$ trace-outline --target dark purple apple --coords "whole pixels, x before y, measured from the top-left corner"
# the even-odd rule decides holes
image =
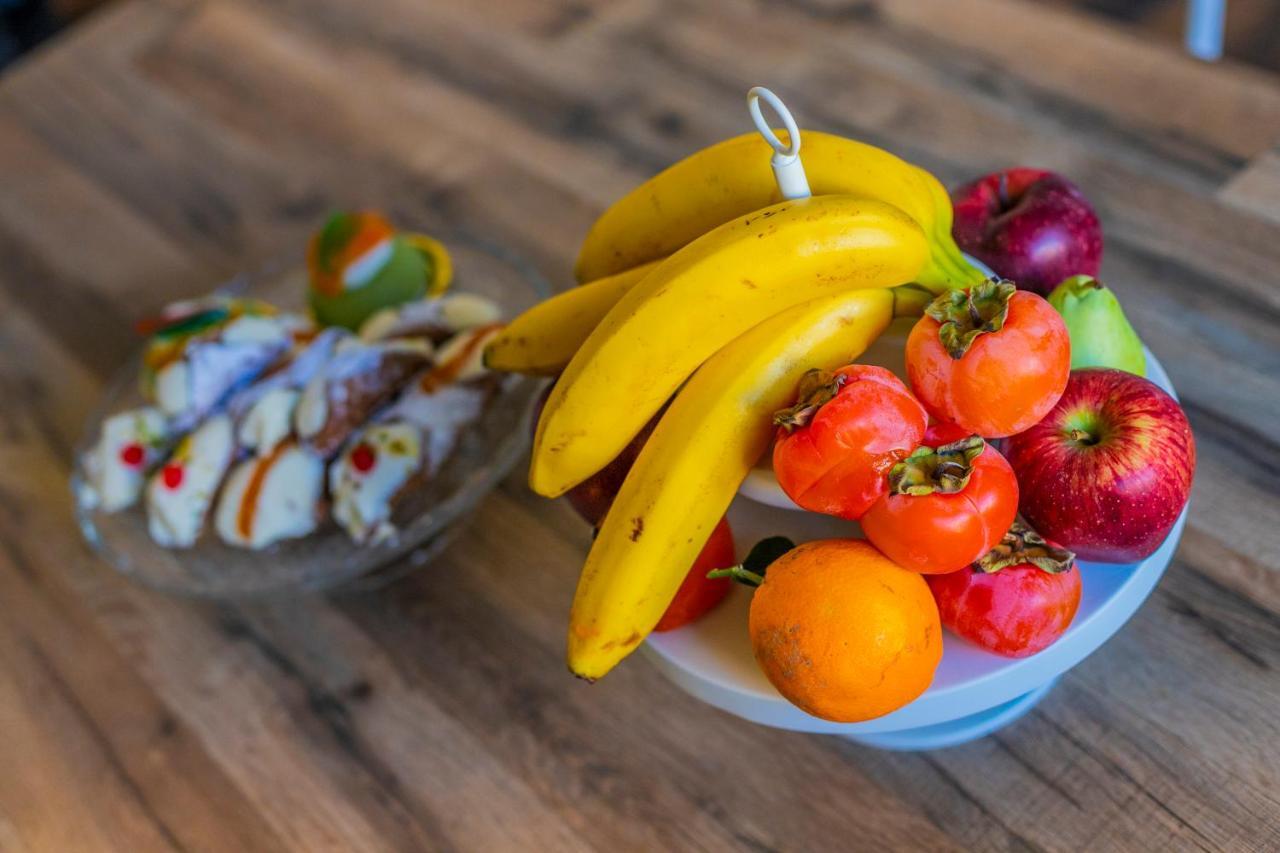
[[[1074,274],[1097,276],[1103,248],[1102,230],[1097,215],[1078,188],[1064,178],[1049,171],[1027,168],[1014,168],[984,176],[955,190],[952,194],[954,212],[953,235],[959,247],[1023,289],[1046,296],[1061,282]]]
[[[1163,542],[1188,500],[1196,462],[1195,442],[1188,422],[1179,404],[1150,380],[1111,368],[1089,368],[1072,371],[1066,390],[1054,408],[1038,425],[1007,440],[1006,457],[1017,475],[1020,491],[1020,511],[1029,523],[1046,538],[1088,560],[1127,563],[1147,558]]]
[[[657,424],[659,416],[655,416],[623,450],[620,454],[603,469],[568,491],[566,496],[570,504],[579,515],[590,524],[597,527],[601,524],[618,491],[648,438]]]
[[[568,491],[565,496],[576,513],[594,527],[598,527],[612,503],[626,476],[661,416],[661,410],[607,466]],[[548,385],[537,402],[532,423],[535,433],[538,420],[554,385]]]

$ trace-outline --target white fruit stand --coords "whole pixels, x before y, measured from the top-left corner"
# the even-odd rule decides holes
[[[882,718],[854,724],[832,723],[806,714],[781,697],[755,664],[746,627],[751,590],[738,586],[728,599],[702,620],[672,632],[651,635],[645,647],[647,654],[674,683],[699,699],[743,719],[772,727],[841,736],[879,748],[906,750],[930,749],[955,745],[987,735],[1024,715],[1051,689],[1057,678],[1106,642],[1141,606],[1173,558],[1187,517],[1185,509],[1164,544],[1147,559],[1135,564],[1080,563],[1083,589],[1079,610],[1071,626],[1055,644],[1030,658],[1014,659],[997,656],[944,631],[944,654],[931,686],[914,702]],[[785,535],[798,542],[860,534],[855,523],[798,510],[780,490],[770,471],[758,468],[746,482],[728,515],[741,552],[766,536]],[[885,337],[867,360],[901,370],[890,356],[896,350],[901,358],[901,337]],[[1147,351],[1148,378],[1173,395],[1174,391],[1164,370],[1151,353]]]

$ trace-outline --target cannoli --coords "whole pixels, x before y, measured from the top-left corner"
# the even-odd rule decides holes
[[[412,376],[430,362],[431,344],[424,339],[400,339],[370,344],[354,339],[341,341],[333,357],[305,386],[295,409],[294,425],[298,436],[321,457],[329,458],[339,450],[354,430],[368,421],[373,414],[392,399]]]
[[[330,467],[329,480],[333,516],[356,542],[383,541],[396,533],[390,517],[402,497],[437,473],[458,443],[462,430],[479,418],[494,389],[480,360],[484,342],[498,330],[487,327],[459,335],[440,349],[441,362],[420,374],[399,399],[380,414],[377,422],[357,432]]]
[[[82,458],[82,468],[85,478],[81,485],[80,500],[88,508],[98,508],[109,513],[126,509],[137,501],[145,483],[146,476],[163,457],[171,442],[172,431],[164,415],[156,407],[145,407],[109,416],[103,423],[98,441]]]
[[[334,214],[312,238],[308,251],[310,279],[309,298],[311,309],[318,322],[327,326],[340,326],[355,330],[371,315],[379,310],[419,299],[446,286],[450,269],[448,254],[440,244],[422,235],[400,233],[379,213],[366,211]]]
[[[227,479],[216,509],[214,526],[221,539],[231,545],[253,549],[261,549],[283,540],[305,536],[314,531],[321,518],[324,480],[324,461],[290,439],[278,444],[266,455],[249,458],[235,467]]]
[[[166,323],[151,336],[144,358],[144,391],[178,431],[188,430],[217,409],[234,389],[250,382],[285,354],[306,322],[294,315],[277,314],[267,305],[250,300],[216,299],[181,304],[161,319]]]
[[[376,423],[362,429],[329,469],[329,482],[333,517],[357,543],[380,542],[395,536],[395,528],[390,522],[391,508],[407,488],[424,474],[426,461],[421,433],[417,427],[405,422]]]
[[[211,417],[180,441],[173,454],[151,478],[146,487],[146,498],[149,532],[155,542],[164,547],[183,548],[191,546],[199,536],[219,485],[232,460],[235,447],[232,423],[229,416],[224,413]]]

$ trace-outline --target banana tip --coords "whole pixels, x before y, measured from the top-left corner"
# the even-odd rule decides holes
[[[535,466],[530,469],[529,486],[532,491],[541,496],[552,499],[557,498],[564,494],[568,489],[557,485],[544,473]]]

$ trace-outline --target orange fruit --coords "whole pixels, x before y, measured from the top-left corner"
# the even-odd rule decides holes
[[[896,565],[867,542],[851,538],[813,541],[791,550],[768,567],[764,582],[754,593],[749,615],[749,631],[757,662],[774,687],[791,702],[813,716],[837,722],[857,722],[882,716],[916,699],[930,685],[943,651],[938,609],[923,577]]]

